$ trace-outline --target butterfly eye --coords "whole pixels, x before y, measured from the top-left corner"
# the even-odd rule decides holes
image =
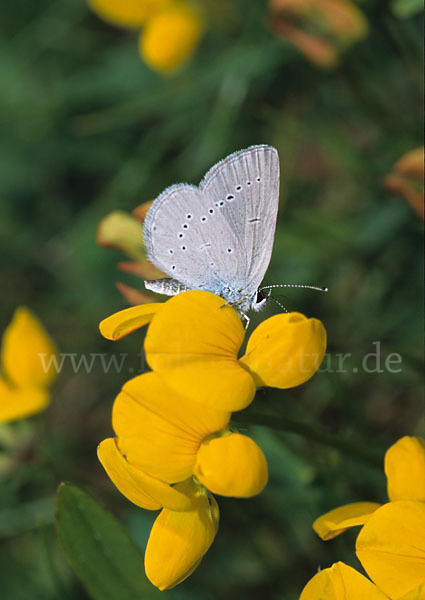
[[[228,194],[230,195],[227,195],[226,199],[227,201],[231,201],[235,198],[233,194]]]

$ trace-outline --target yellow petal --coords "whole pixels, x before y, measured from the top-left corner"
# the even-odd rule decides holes
[[[139,27],[145,23],[146,19],[156,12],[159,9],[171,4],[171,0],[88,0],[88,2],[94,12],[106,21],[113,24],[124,27]]]
[[[105,319],[100,323],[99,328],[101,333],[105,338],[116,341],[124,337],[147,324],[151,321],[154,315],[165,306],[161,303],[150,303],[125,309],[110,316]]]
[[[285,313],[276,315],[262,322],[253,332],[248,342],[246,352],[240,361],[252,374],[258,387],[266,385],[283,389],[299,385],[310,379],[320,366],[326,350],[326,331],[322,323],[316,319],[310,319],[299,313]]]
[[[5,331],[3,338],[2,351],[2,365],[4,375],[18,387],[46,387],[51,384],[57,373],[53,360],[57,355],[57,350],[53,342],[38,319],[26,307],[19,307],[15,312],[11,322]]]
[[[175,586],[191,574],[207,551],[214,539],[218,528],[218,507],[213,497],[193,482],[193,479],[176,485],[176,489],[193,498],[194,506],[192,510],[183,512],[175,512],[164,508],[153,525],[148,542],[145,555],[145,568],[148,579],[161,590],[168,589]]]
[[[385,472],[387,477],[388,491],[388,496],[391,501],[404,500],[414,500],[425,502],[425,440],[421,438],[405,436],[388,449],[385,456]]]
[[[405,595],[399,598],[396,599],[399,600],[425,600],[425,585],[422,585],[416,588],[415,588],[410,591]]]
[[[141,57],[154,69],[165,74],[172,73],[181,68],[195,52],[202,36],[204,28],[203,20],[198,10],[188,4],[181,2],[175,2],[169,8],[158,12],[149,19],[140,37],[139,46]]]
[[[109,438],[101,442],[98,448],[98,457],[109,477],[122,494],[135,504],[145,509],[156,510],[164,506],[177,511],[190,509],[193,501],[184,491],[180,491],[157,479],[149,476],[141,470],[131,466],[122,454],[118,450],[115,439]]]
[[[115,401],[113,411],[113,427],[119,438],[118,443],[121,452],[126,455],[129,462],[155,477],[171,483],[181,481],[191,476],[200,444],[205,437],[226,427],[230,418],[230,413],[216,410],[191,401],[175,392],[163,383],[157,374],[150,372],[134,378],[126,383]]]
[[[376,586],[356,570],[341,562],[334,564],[329,568],[320,571],[311,579],[302,592],[299,600],[386,600],[387,598]]]
[[[110,248],[115,248],[121,250],[136,260],[143,262],[146,258],[143,241],[143,227],[141,222],[133,216],[122,211],[114,211],[102,219],[98,227],[96,240],[99,245]]]
[[[45,409],[49,402],[50,396],[46,389],[42,388],[16,388],[9,385],[0,377],[0,423],[4,423],[25,418],[40,412]]]
[[[391,598],[396,599],[413,592],[417,587],[425,585],[425,503],[410,501],[398,501],[385,504],[374,513],[362,529],[357,539],[356,546],[356,553],[369,577]]]
[[[344,532],[351,527],[363,525],[370,517],[381,505],[377,503],[369,502],[359,502],[342,506],[332,510],[316,519],[313,525],[314,531],[324,540],[330,540]]]
[[[237,355],[244,338],[244,329],[240,319],[235,310],[222,299],[208,292],[200,291],[190,291],[174,297],[164,304],[164,308],[154,318],[148,330],[145,342],[145,351],[148,364],[172,388],[191,399],[219,410],[233,411],[245,408],[252,400],[255,394],[255,385],[253,379],[247,371],[238,364]]]
[[[204,441],[201,445],[197,457],[194,473],[200,482],[208,488],[211,492],[225,496],[242,497],[249,497],[259,494],[264,488],[268,479],[268,471],[267,462],[262,451],[254,441],[245,435],[230,432],[220,437],[213,437]]]

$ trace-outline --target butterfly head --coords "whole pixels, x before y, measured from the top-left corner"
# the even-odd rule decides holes
[[[264,294],[261,289],[258,289],[253,295],[250,300],[250,308],[256,312],[257,312],[263,309],[270,295],[271,294]]]

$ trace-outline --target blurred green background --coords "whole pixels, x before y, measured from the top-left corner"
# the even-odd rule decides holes
[[[358,567],[354,554],[355,531],[326,544],[317,539],[310,526],[318,515],[345,502],[386,500],[385,480],[379,464],[386,448],[404,434],[423,435],[422,352],[423,223],[404,199],[387,193],[382,182],[401,155],[422,144],[422,15],[398,19],[387,1],[371,0],[362,4],[370,25],[369,36],[346,51],[337,68],[322,71],[272,31],[266,1],[212,1],[210,27],[195,58],[179,75],[164,78],[144,65],[137,54],[136,35],[107,25],[90,12],[83,0],[9,0],[0,7],[0,43],[0,220],[1,260],[0,331],[6,327],[16,306],[27,305],[39,316],[64,353],[133,353],[135,368],[142,337],[136,334],[114,346],[99,337],[98,321],[127,305],[114,285],[117,280],[142,288],[142,282],[115,269],[121,253],[96,246],[97,223],[114,208],[129,211],[177,181],[198,183],[207,168],[230,152],[257,143],[276,145],[281,159],[281,202],[274,251],[266,282],[327,285],[328,295],[302,290],[276,296],[286,307],[322,319],[328,331],[330,360],[335,372],[321,372],[301,388],[285,391],[261,391],[244,417],[234,416],[242,431],[248,430],[263,448],[270,464],[270,482],[261,496],[250,500],[218,499],[221,510],[220,530],[212,547],[196,572],[172,594],[176,599],[246,599],[295,600],[316,569],[339,559]],[[112,402],[127,374],[103,371],[98,362],[91,371],[74,374],[68,363],[54,387],[52,406],[42,415],[0,431],[3,456],[14,452],[13,464],[0,481],[0,577],[2,594],[11,600],[85,599],[89,597],[68,567],[53,531],[53,500],[57,485],[65,479],[82,486],[117,515],[138,545],[144,547],[154,515],[133,506],[114,489],[96,458],[96,444],[111,433],[110,419]],[[383,360],[393,352],[402,356],[400,372],[367,373],[360,367],[363,356],[374,351],[379,341]],[[257,425],[259,415],[280,415],[292,433]],[[344,372],[336,372],[335,354],[351,353]],[[271,302],[266,311],[254,317],[252,325],[281,309]]]

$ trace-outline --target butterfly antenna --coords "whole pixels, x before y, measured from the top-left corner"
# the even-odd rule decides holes
[[[282,305],[275,297],[270,294],[269,297],[270,298],[286,313],[288,313],[289,312],[287,308]]]
[[[309,285],[297,284],[283,284],[279,285],[273,285],[262,287],[260,291],[261,291],[274,288],[299,288],[315,290],[315,291],[328,292],[328,288],[326,287]]]

